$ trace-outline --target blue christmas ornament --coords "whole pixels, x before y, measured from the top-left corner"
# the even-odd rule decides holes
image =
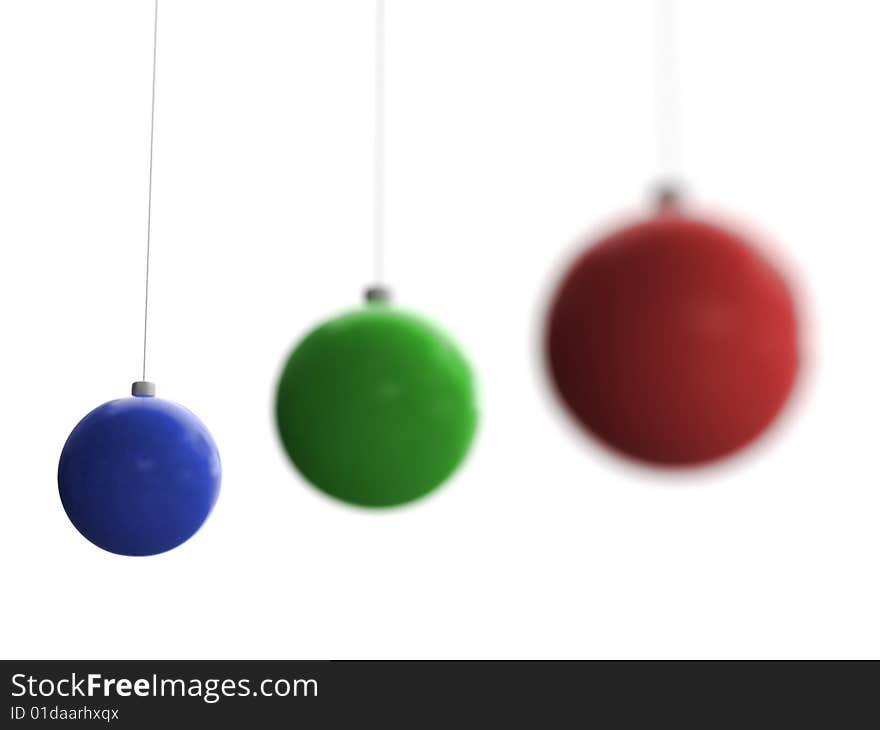
[[[215,504],[220,488],[221,468],[218,450],[207,428],[193,413],[176,403],[154,397],[152,383],[140,382],[133,385],[133,397],[113,400],[98,407],[83,418],[69,436],[61,454],[58,475],[59,492],[66,514],[82,535],[99,547],[114,553],[133,556],[155,555],[174,548],[186,541],[201,527]]]

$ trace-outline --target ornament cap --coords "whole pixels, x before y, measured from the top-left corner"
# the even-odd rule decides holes
[[[387,287],[380,285],[373,285],[366,288],[364,295],[366,301],[372,303],[382,303],[390,301],[391,297],[391,292]]]
[[[156,392],[156,387],[153,382],[145,381],[137,381],[133,383],[132,382],[131,391],[132,396],[139,397],[154,397]]]
[[[683,196],[682,186],[678,183],[670,180],[662,181],[654,187],[654,196],[658,209],[662,212],[673,212],[679,208],[681,204]]]

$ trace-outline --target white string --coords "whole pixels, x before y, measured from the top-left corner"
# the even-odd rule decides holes
[[[147,336],[148,328],[149,296],[150,251],[151,237],[152,201],[155,115],[156,83],[157,36],[158,22],[158,0],[154,0],[153,48],[150,129],[148,182],[146,240],[144,312],[144,325],[142,375],[142,380],[146,381]]]
[[[654,0],[654,51],[658,172],[665,183],[679,183],[682,170],[682,159],[680,117],[680,88],[678,34],[678,0]]]
[[[385,48],[385,0],[375,0],[375,56],[374,79],[374,224],[373,238],[374,260],[374,286],[381,286],[384,281],[385,198],[385,97],[386,93]]]

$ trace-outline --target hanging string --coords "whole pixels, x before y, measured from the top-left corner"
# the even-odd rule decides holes
[[[674,187],[679,184],[682,170],[681,131],[680,126],[680,91],[678,33],[678,0],[654,0],[654,55],[657,143],[657,163],[662,185]]]
[[[149,296],[150,253],[151,235],[154,143],[156,83],[157,34],[158,26],[158,0],[154,0],[153,46],[150,126],[147,209],[145,278],[143,344],[142,380],[146,381],[147,338],[148,328]]]
[[[385,0],[375,0],[375,54],[374,77],[374,208],[373,219],[374,287],[380,291],[384,284],[385,205],[385,102],[386,90],[385,47]]]

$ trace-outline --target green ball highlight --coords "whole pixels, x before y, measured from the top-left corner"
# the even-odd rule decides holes
[[[375,507],[400,505],[422,497],[443,483],[464,459],[475,432],[477,415],[474,381],[469,365],[456,345],[434,325],[414,315],[384,304],[374,303],[324,323],[309,333],[291,353],[278,385],[276,404],[276,419],[281,440],[294,465],[308,481],[327,494],[352,504]]]

